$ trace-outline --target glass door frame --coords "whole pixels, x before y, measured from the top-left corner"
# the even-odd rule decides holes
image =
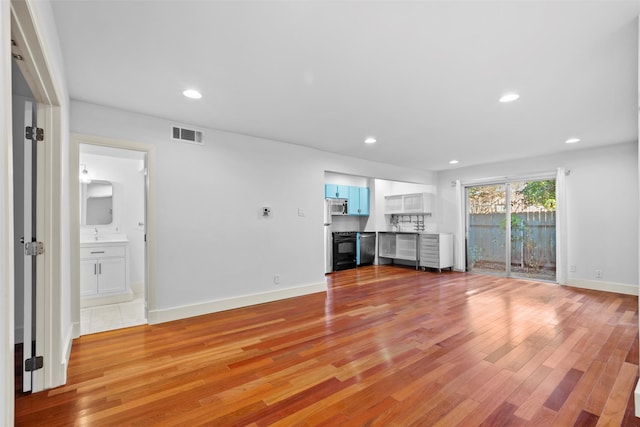
[[[469,190],[473,188],[497,186],[501,186],[505,194],[505,219],[510,217],[511,212],[510,201],[510,190],[508,182],[492,181],[494,182],[486,182],[464,185],[465,201],[464,199],[465,217],[465,237],[466,247],[465,256],[467,260],[466,271],[472,271],[469,262],[471,257],[469,245],[470,237],[470,225],[471,227],[470,215]],[[509,277],[511,272],[509,259],[511,255],[510,240],[511,226],[510,221],[505,221],[505,233],[504,250],[502,262],[504,266],[504,270],[495,270],[488,274],[492,274]]]
[[[511,263],[512,250],[511,245],[511,221],[512,209],[511,205],[512,191],[511,184],[522,182],[544,181],[551,180],[556,181],[557,177],[551,174],[543,174],[545,175],[507,177],[495,180],[484,180],[462,184],[464,191],[464,216],[465,222],[464,226],[465,238],[465,254],[466,262],[465,271],[472,271],[469,263],[470,255],[469,245],[470,227],[470,215],[469,190],[472,188],[490,186],[504,186],[505,196],[505,235],[504,272],[495,270],[497,271],[487,274],[493,274],[501,276],[528,279],[529,277],[517,275],[513,275]],[[557,264],[556,269],[552,282],[556,282],[558,277]],[[549,279],[541,278],[534,279],[549,281]]]

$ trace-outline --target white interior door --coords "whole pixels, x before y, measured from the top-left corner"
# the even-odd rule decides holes
[[[32,372],[26,369],[27,362],[35,355],[35,338],[34,329],[36,313],[34,309],[35,293],[35,274],[34,270],[35,264],[32,256],[27,254],[24,250],[19,254],[15,255],[24,257],[23,268],[23,298],[24,303],[23,334],[23,392],[31,391],[33,382]],[[24,243],[35,241],[36,232],[35,227],[35,188],[36,182],[35,175],[36,171],[34,159],[37,144],[25,136],[24,140],[23,179],[23,219],[22,239]],[[24,126],[21,131],[35,124],[33,103],[25,100],[24,115]]]

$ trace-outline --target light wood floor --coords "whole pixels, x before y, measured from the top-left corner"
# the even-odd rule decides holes
[[[216,425],[433,426],[520,425],[542,426],[639,425],[633,414],[633,394],[638,372],[638,297],[583,290],[542,283],[471,274],[418,272],[409,268],[373,266],[329,274],[329,292],[158,325],[147,325],[81,337],[73,343],[67,386],[16,399],[16,425],[186,425]]]

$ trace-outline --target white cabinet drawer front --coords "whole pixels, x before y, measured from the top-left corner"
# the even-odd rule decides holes
[[[424,267],[435,268],[440,268],[439,263],[436,261],[421,261],[420,264],[420,266]]]
[[[91,258],[114,257],[125,257],[125,246],[101,246],[99,247],[87,247],[81,248],[80,253],[80,257],[83,259]]]
[[[439,240],[439,235],[437,234],[422,234],[421,237],[422,241],[427,241],[438,242]]]
[[[422,244],[421,246],[421,250],[434,251],[439,251],[439,247],[437,244],[433,245],[427,244]]]
[[[437,253],[429,253],[421,252],[420,257],[421,260],[431,260],[438,261],[439,259],[439,254]]]

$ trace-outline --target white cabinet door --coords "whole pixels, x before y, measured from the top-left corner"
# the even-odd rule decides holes
[[[122,292],[126,290],[125,262],[124,258],[104,258],[99,260],[98,269],[99,274],[98,285],[98,293],[101,294],[105,293]]]
[[[80,260],[80,296],[92,296],[97,294],[98,290],[97,260]]]
[[[378,237],[379,251],[379,256],[381,257],[396,258],[396,235],[394,234],[381,233]]]
[[[418,234],[398,234],[396,237],[396,258],[405,260],[414,261],[418,259],[417,254],[417,242]]]
[[[432,196],[431,193],[416,193],[410,194],[389,196],[385,196],[385,214],[431,214],[432,210],[431,201]]]

